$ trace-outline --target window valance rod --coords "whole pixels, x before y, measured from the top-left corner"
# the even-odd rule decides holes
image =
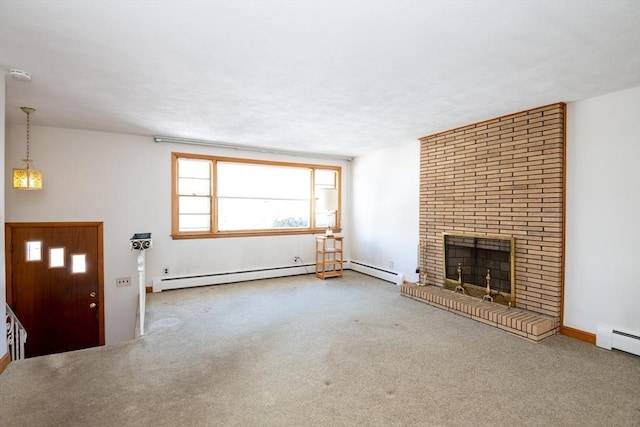
[[[165,142],[205,146],[219,148],[267,153],[274,154],[330,159],[349,161],[353,160],[354,156],[336,155],[328,153],[301,152],[277,149],[265,147],[254,146],[234,144],[222,142],[185,138],[165,136],[153,136],[154,142],[159,143]]]

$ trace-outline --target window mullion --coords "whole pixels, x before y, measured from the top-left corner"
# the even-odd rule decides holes
[[[316,226],[316,202],[315,187],[315,183],[316,169],[312,168],[311,172],[310,187],[310,210],[309,208],[310,216],[310,227],[315,230]]]
[[[212,233],[218,233],[218,208],[217,185],[218,181],[217,176],[217,161],[213,160],[211,162],[210,177],[211,175],[210,187],[210,191],[211,221],[211,229]]]

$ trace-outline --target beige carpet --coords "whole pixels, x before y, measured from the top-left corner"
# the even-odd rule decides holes
[[[537,344],[476,322],[401,296],[395,285],[349,271],[344,277],[322,281],[312,275],[166,292],[148,296],[147,335],[132,342],[12,363],[0,377],[0,426],[478,426],[640,426],[640,357],[606,350],[558,335]]]

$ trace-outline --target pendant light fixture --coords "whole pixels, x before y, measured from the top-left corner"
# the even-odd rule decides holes
[[[42,189],[43,181],[41,172],[30,167],[31,160],[30,157],[30,114],[36,110],[29,107],[21,107],[21,110],[27,114],[26,141],[26,158],[22,160],[26,163],[24,168],[13,168],[13,188],[21,190],[38,190]]]

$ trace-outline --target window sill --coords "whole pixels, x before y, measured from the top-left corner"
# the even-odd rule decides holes
[[[326,230],[325,228],[316,228],[312,229],[306,228],[305,229],[283,230],[262,230],[240,231],[233,231],[213,233],[187,233],[171,234],[172,240],[195,239],[223,238],[242,237],[278,236],[297,235],[305,235],[324,234]],[[339,228],[333,230],[334,234],[340,233],[343,229]]]

